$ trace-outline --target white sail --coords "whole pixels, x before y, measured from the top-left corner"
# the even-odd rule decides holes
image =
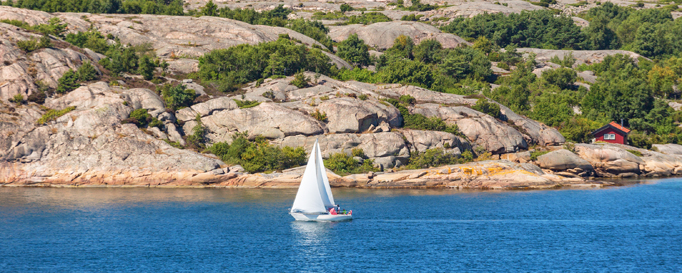
[[[327,200],[325,200],[325,206],[330,207],[334,207],[336,206],[332,193],[328,179],[328,178],[321,154],[322,154],[319,145],[316,140],[316,145],[315,151],[317,155],[317,160],[319,163],[318,168],[323,186],[323,188],[326,192]]]
[[[310,156],[292,208],[292,212],[300,212],[308,214],[324,213],[328,212],[326,206],[329,201],[329,197],[327,196],[326,189],[320,181],[319,162],[317,156],[317,140],[310,155]]]

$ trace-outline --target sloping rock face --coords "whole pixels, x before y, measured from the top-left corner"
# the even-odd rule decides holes
[[[63,74],[71,69],[76,70],[83,62],[88,61],[95,63],[99,60],[99,56],[93,52],[88,50],[78,50],[65,46],[40,49],[27,54],[17,47],[16,41],[34,39],[38,39],[42,36],[27,32],[20,28],[4,23],[0,23],[0,100],[6,101],[20,93],[25,99],[30,95],[37,92],[38,88],[35,84],[36,81],[41,81],[52,88],[56,88],[58,84],[58,80]]]
[[[460,106],[444,106],[428,103],[414,106],[409,112],[423,115],[427,117],[437,117],[442,119],[448,124],[456,124],[461,132],[476,144],[495,154],[515,152],[521,149],[526,149],[528,145],[522,135],[513,128],[499,121],[488,115],[466,107]]]
[[[91,26],[105,35],[111,34],[120,39],[121,43],[135,45],[150,44],[158,56],[164,58],[195,58],[215,49],[227,48],[241,44],[255,44],[277,40],[280,34],[288,34],[291,38],[296,39],[307,45],[311,46],[315,44],[324,47],[312,38],[286,28],[257,25],[252,25],[240,21],[216,17],[209,17],[145,15],[141,14],[133,15],[108,14],[104,15],[83,13],[59,13],[51,14],[39,11],[21,9],[4,6],[0,6],[0,19],[7,19],[22,20],[32,24],[45,24],[53,17],[58,17],[68,24],[70,31],[87,31]],[[351,67],[348,63],[332,54],[327,54],[338,67]],[[177,68],[186,73],[186,69]]]
[[[652,147],[656,149],[660,152],[664,154],[673,155],[682,155],[682,145],[674,144],[653,144]]]
[[[450,18],[466,17],[470,18],[485,13],[491,14],[498,13],[502,13],[506,15],[513,13],[518,13],[524,10],[538,10],[543,8],[524,1],[505,1],[501,3],[507,4],[506,6],[489,2],[466,2],[462,3],[458,1],[445,1],[452,6],[443,9],[439,12],[444,16]],[[440,2],[431,0],[426,0],[421,2],[423,3],[433,2],[433,4],[441,4]]]
[[[467,150],[472,150],[471,144],[466,140],[453,134],[445,132],[416,130],[405,129],[400,131],[405,138],[406,142],[411,146],[411,150],[419,152],[423,152],[429,149],[440,148],[445,150],[447,153],[458,154]]]
[[[317,106],[315,110],[325,112],[328,120],[327,127],[330,133],[354,133],[363,132],[374,126],[379,126],[382,122],[388,124],[392,127],[398,127],[402,122],[402,117],[397,109],[392,106],[383,104],[378,101],[372,100],[364,101],[346,97],[347,98],[337,98],[324,101]]]
[[[0,183],[70,185],[87,184],[144,186],[171,183],[179,185],[199,185],[227,180],[228,176],[222,175],[221,161],[198,154],[191,151],[174,148],[165,142],[145,133],[132,124],[121,124],[121,120],[125,118],[138,106],[143,105],[153,112],[158,106],[160,99],[149,90],[139,89],[124,90],[110,87],[105,83],[101,82],[81,87],[62,97],[48,101],[46,105],[53,108],[76,107],[76,109],[44,125],[38,125],[34,122],[44,111],[32,106],[26,106],[14,111],[21,113],[16,119],[9,117],[0,119],[0,135],[6,136],[0,143],[1,160]]]
[[[632,176],[637,175],[649,177],[659,177],[682,174],[682,156],[678,155],[666,154],[661,153],[638,148],[626,145],[614,144],[577,144],[576,149],[580,157],[587,160],[594,166],[597,171],[599,176],[607,177],[620,176]],[[633,152],[641,154],[641,156],[633,154]]]
[[[348,38],[351,34],[355,34],[367,44],[379,50],[384,50],[393,46],[394,41],[398,36],[403,35],[412,38],[415,44],[419,44],[422,40],[433,39],[439,41],[444,48],[454,48],[463,45],[471,45],[462,38],[452,34],[442,32],[437,28],[433,26],[418,22],[400,21],[394,21],[390,22],[383,22],[366,25],[358,25],[334,26],[330,27],[329,35],[335,42],[340,42]]]
[[[540,62],[548,62],[553,56],[562,59],[567,55],[571,54],[576,60],[574,67],[583,64],[600,63],[607,56],[611,55],[622,54],[628,56],[637,62],[638,58],[643,56],[633,52],[621,50],[554,50],[530,48],[518,48],[516,51],[526,53],[536,53],[536,60]]]

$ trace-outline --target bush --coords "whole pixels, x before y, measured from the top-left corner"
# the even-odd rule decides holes
[[[353,158],[352,156],[347,155],[344,153],[337,153],[331,155],[328,159],[324,160],[325,167],[339,175],[344,175],[362,173],[366,173],[371,171],[376,172],[380,170],[373,166],[373,160],[367,159],[361,163]]]
[[[56,120],[58,118],[76,109],[77,108],[73,106],[60,110],[55,110],[51,109],[41,116],[41,118],[37,120],[37,125],[42,125],[50,121]]]
[[[99,78],[98,72],[95,68],[89,61],[86,61],[77,69],[76,73],[79,81],[85,82],[95,80]]]
[[[368,95],[364,94],[362,94],[358,96],[359,99],[365,101],[363,100],[367,100],[368,99]]]
[[[359,39],[357,34],[351,34],[348,38],[340,43],[337,48],[337,55],[343,59],[356,66],[366,66],[370,64],[370,56],[368,51],[368,47],[363,40]]]
[[[251,173],[273,171],[278,171],[294,167],[300,166],[306,163],[306,155],[305,150],[301,147],[295,148],[287,147],[281,148],[270,145],[264,138],[258,138],[254,141],[249,141],[246,137],[246,133],[236,135],[234,141],[230,144],[223,142],[216,143],[208,148],[210,152],[221,158],[222,161],[232,164],[240,164],[247,171]]]
[[[435,148],[433,149],[429,149],[423,152],[411,152],[409,161],[408,168],[413,169],[418,169],[453,164],[457,164],[461,162],[457,156],[450,154],[446,153],[442,148]]]
[[[186,86],[182,84],[173,86],[174,85],[166,84],[161,89],[161,93],[167,107],[172,109],[177,110],[182,108],[191,106],[196,96],[195,90],[190,89],[186,89]]]
[[[341,12],[344,13],[348,11],[352,11],[353,9],[353,7],[346,3],[343,3],[340,7]]]
[[[67,93],[79,87],[80,86],[78,82],[78,75],[72,70],[70,70],[63,74],[63,75],[58,81],[58,86],[56,92],[62,94]]]
[[[303,88],[308,86],[309,84],[310,79],[304,75],[305,74],[301,71],[299,71],[299,72],[295,74],[294,79],[289,83],[299,88]]]
[[[43,35],[40,39],[38,44],[38,48],[49,48],[53,46],[51,42],[51,40],[47,35]]]
[[[198,149],[204,148],[205,138],[205,136],[207,132],[201,120],[201,117],[198,113],[195,118],[195,120],[197,124],[193,127],[192,132],[192,134],[187,136],[187,141],[190,146],[193,146]]]
[[[366,156],[363,149],[359,148],[353,148],[351,151],[352,156],[355,157],[366,158]]]
[[[251,45],[244,44],[226,49],[214,50],[199,58],[199,77],[203,82],[216,84],[219,90],[225,92],[234,90],[241,84],[276,75],[292,75],[299,71],[310,71],[327,75],[332,75],[336,68],[330,61],[329,57],[320,50],[308,48],[304,45],[298,45],[290,39],[281,38],[276,41]]]
[[[315,112],[311,113],[311,116],[315,118],[316,120],[321,121],[327,121],[327,117],[326,113],[322,112],[321,112],[317,109],[316,108]]]
[[[644,155],[639,151],[635,150],[628,150],[630,149],[626,150],[636,156],[641,157]]]
[[[259,105],[261,103],[257,101],[243,100],[243,101],[234,99],[236,100],[234,100],[240,109],[243,108],[251,108]]]
[[[472,108],[478,111],[489,115],[495,118],[499,118],[501,114],[500,106],[494,103],[488,102],[488,100],[484,98],[480,98]]]
[[[141,108],[135,110],[131,112],[128,119],[124,120],[124,122],[128,122],[136,124],[139,127],[143,127],[147,126],[148,123],[152,121],[152,117],[148,114],[148,110],[146,109]]]
[[[32,39],[24,40],[18,40],[17,42],[17,46],[22,50],[28,53],[36,50],[40,48],[39,46],[39,42],[35,39],[31,38]]]
[[[13,97],[14,98],[9,99],[9,101],[17,104],[22,104],[24,100],[23,95],[19,94],[18,94]]]
[[[28,96],[27,100],[30,102],[34,102],[38,104],[42,104],[46,101],[45,100],[47,97],[46,93],[43,91],[36,91],[38,92],[34,92]]]
[[[149,56],[148,55],[144,55],[139,61],[138,69],[138,73],[143,76],[144,80],[152,80],[154,76],[154,72],[156,68],[156,66]]]
[[[536,151],[538,150],[531,152],[531,156],[530,157],[531,161],[535,161],[539,158],[538,157],[543,155],[549,153],[549,151]]]

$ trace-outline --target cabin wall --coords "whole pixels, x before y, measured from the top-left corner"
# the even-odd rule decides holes
[[[623,135],[615,130],[611,128],[609,128],[602,131],[595,135],[595,141],[600,141],[610,143],[622,144],[626,144],[626,136]],[[605,140],[604,137],[605,134],[615,134],[615,139],[613,140]]]

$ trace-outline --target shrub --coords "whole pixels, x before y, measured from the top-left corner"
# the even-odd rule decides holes
[[[364,173],[372,171],[376,172],[380,170],[373,166],[373,160],[367,159],[361,163],[353,158],[352,156],[347,155],[344,153],[337,153],[331,155],[328,159],[324,160],[324,165],[330,170],[339,175],[355,174],[360,173]]]
[[[43,35],[40,39],[38,44],[38,48],[48,48],[53,47],[51,40],[47,35]]]
[[[261,103],[257,101],[243,100],[236,100],[235,98],[234,102],[235,101],[239,108],[251,108],[259,105]]]
[[[192,129],[192,134],[187,136],[187,140],[188,144],[195,147],[199,149],[204,147],[206,131],[206,129],[203,125],[202,120],[201,122],[201,117],[198,113],[195,118],[196,123],[197,123]]]
[[[315,112],[311,113],[311,116],[318,120],[319,121],[326,121],[327,119],[327,117],[326,113],[322,112],[321,112],[317,109],[316,108]]]
[[[634,150],[628,150],[630,149],[626,150],[634,155],[639,156],[637,157],[642,157],[643,155],[640,151]]]
[[[156,68],[156,66],[149,56],[148,55],[144,55],[139,61],[138,73],[143,76],[145,80],[152,80],[154,75],[155,74],[153,74]]]
[[[338,56],[352,64],[358,66],[366,66],[370,64],[370,56],[368,51],[368,47],[363,40],[359,39],[357,34],[351,34],[348,38],[340,43],[337,48],[337,56]]]
[[[357,157],[366,158],[366,156],[363,149],[359,148],[353,148],[351,151],[351,153],[353,157]]]
[[[43,91],[36,91],[38,92],[34,92],[28,96],[27,101],[34,102],[38,104],[42,104],[44,103],[47,96],[45,92]]]
[[[130,113],[129,118],[124,120],[124,122],[128,122],[136,124],[139,127],[143,127],[147,126],[148,123],[152,121],[152,117],[148,114],[148,110],[146,109],[141,108],[135,110]]]
[[[24,40],[18,40],[17,42],[17,46],[22,50],[26,52],[31,52],[36,50],[39,49],[38,42],[36,39],[30,38],[32,39]]]
[[[549,153],[549,151],[536,151],[538,150],[531,152],[531,156],[530,157],[531,161],[535,161],[539,158],[538,157],[543,155]]]
[[[399,97],[399,101],[404,104],[409,105],[415,104],[416,103],[416,99],[410,95],[402,95]]]
[[[182,108],[191,106],[196,96],[195,90],[190,89],[186,89],[186,86],[181,84],[173,86],[174,85],[166,84],[161,89],[161,93],[163,98],[166,103],[166,106],[174,110]]]
[[[363,100],[367,100],[368,99],[368,95],[364,94],[362,94],[358,96],[359,99],[365,101]]]
[[[164,125],[163,122],[158,119],[153,117],[151,122],[148,125],[148,127],[156,127],[160,129],[163,129]]]
[[[302,71],[299,71],[299,72],[295,74],[294,79],[289,83],[299,88],[303,88],[308,86],[310,79],[307,77],[305,75]]]
[[[41,118],[37,120],[37,125],[42,125],[50,121],[56,120],[58,118],[76,109],[77,108],[73,106],[60,110],[55,110],[51,109],[41,116]]]
[[[340,9],[343,14],[344,13],[348,11],[352,11],[353,9],[353,7],[346,3],[345,3],[340,6]]]
[[[273,91],[271,90],[267,91],[262,94],[263,97],[273,100],[275,99],[275,95]]]
[[[487,99],[483,98],[480,98],[472,108],[478,111],[489,115],[495,118],[499,118],[501,113],[500,110],[500,106],[494,103],[490,103]]]
[[[72,70],[70,70],[63,74],[63,75],[58,81],[57,93],[58,93],[62,94],[67,93],[79,87],[78,80],[78,75]]]
[[[249,141],[246,137],[246,133],[236,135],[234,141],[230,144],[223,142],[216,143],[208,148],[210,152],[221,158],[222,161],[232,164],[240,164],[247,171],[252,173],[259,172],[281,170],[302,165],[306,163],[306,155],[305,150],[301,147],[295,148],[287,147],[281,148],[270,145],[267,141],[262,138],[258,138],[254,141]]]
[[[19,94],[18,94],[13,97],[14,98],[9,99],[9,101],[17,104],[22,104],[24,100],[23,95]]]
[[[433,149],[429,149],[423,152],[414,152],[410,153],[410,157],[408,165],[408,168],[414,169],[427,168],[432,167],[459,163],[460,161],[456,155],[446,153],[442,148],[435,148]]]
[[[99,78],[97,71],[93,65],[88,61],[86,61],[77,69],[76,73],[79,81],[81,81],[85,82],[95,80]]]

